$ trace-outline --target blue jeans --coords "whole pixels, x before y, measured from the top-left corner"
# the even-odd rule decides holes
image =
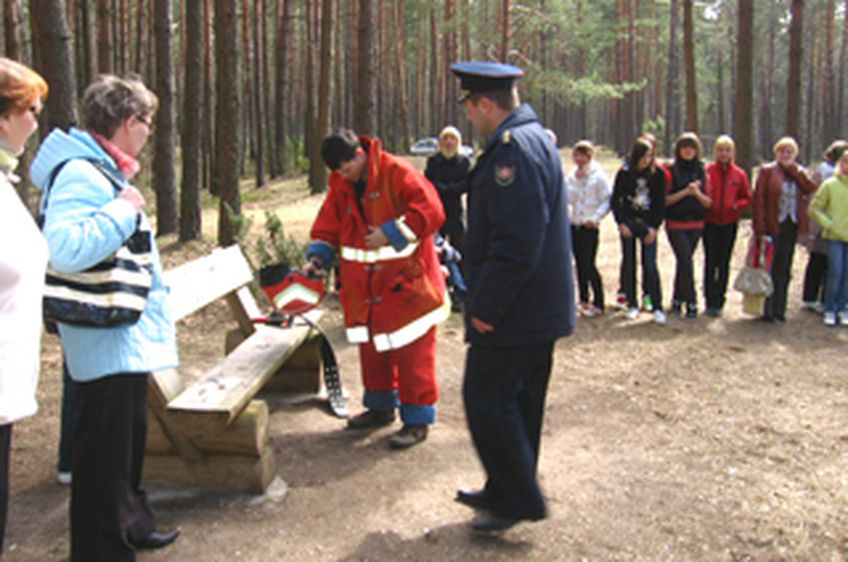
[[[825,299],[825,308],[827,312],[841,312],[845,310],[846,304],[846,296],[848,296],[848,275],[846,275],[846,267],[848,267],[848,242],[827,239],[826,242],[828,260],[827,285]]]

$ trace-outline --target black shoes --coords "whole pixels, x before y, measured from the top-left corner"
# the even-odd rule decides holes
[[[454,499],[458,502],[471,508],[485,510],[491,509],[493,503],[491,499],[488,495],[485,490],[459,489]]]
[[[179,528],[171,531],[165,532],[154,531],[146,538],[140,541],[131,543],[134,548],[138,550],[152,550],[162,548],[169,545],[175,541],[180,534]]]
[[[428,433],[428,425],[419,425],[405,424],[403,427],[389,438],[389,446],[393,449],[406,449],[426,440]]]
[[[505,531],[518,523],[520,519],[500,517],[492,514],[476,516],[470,523],[471,528],[476,532],[488,534]]]
[[[395,419],[395,413],[393,410],[387,411],[379,411],[370,409],[348,420],[347,425],[347,429],[364,429],[381,427],[391,424]]]

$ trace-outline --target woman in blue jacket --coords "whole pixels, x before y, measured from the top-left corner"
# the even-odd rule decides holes
[[[152,283],[144,310],[137,322],[107,328],[57,324],[70,375],[76,383],[76,423],[73,442],[71,509],[71,561],[135,561],[135,549],[162,547],[174,541],[180,531],[158,532],[140,484],[146,435],[147,377],[151,372],[177,366],[175,327],[169,310],[158,251],[151,237]],[[44,140],[30,168],[32,182],[46,193],[41,204],[52,269],[62,273],[80,272],[96,265],[116,252],[139,229],[149,231],[143,195],[128,182],[140,170],[137,157],[151,132],[152,120],[159,103],[156,97],[138,80],[103,75],[87,88],[83,102],[83,129],[55,130]]]

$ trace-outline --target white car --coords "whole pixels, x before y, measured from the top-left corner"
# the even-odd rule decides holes
[[[436,153],[438,150],[438,139],[434,137],[426,137],[428,138],[423,138],[417,141],[410,147],[410,154],[418,156],[429,156]]]
[[[410,150],[410,154],[417,156],[430,156],[434,154],[438,151],[438,139],[435,137],[428,137],[417,140],[411,147]],[[460,154],[470,158],[473,153],[473,148],[468,145],[462,145],[459,150]]]

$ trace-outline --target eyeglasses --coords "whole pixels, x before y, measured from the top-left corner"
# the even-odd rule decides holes
[[[155,123],[149,117],[136,116],[136,120],[142,124],[146,125],[150,133],[155,132]]]

